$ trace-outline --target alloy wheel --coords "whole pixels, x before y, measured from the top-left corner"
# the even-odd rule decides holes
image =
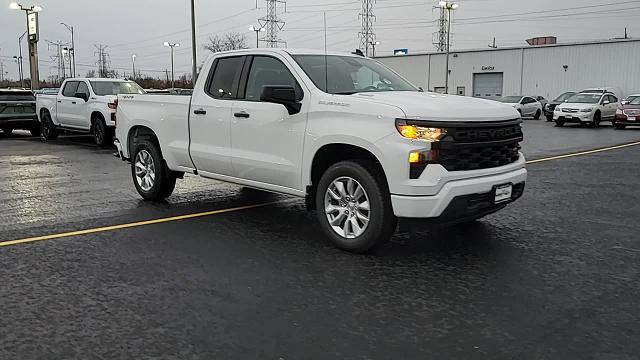
[[[351,239],[355,238],[363,234],[367,228],[370,220],[370,204],[368,196],[365,190],[359,182],[352,178],[346,176],[335,179],[328,187],[325,194],[324,206],[326,218],[335,233],[344,238]]]
[[[150,191],[153,187],[155,183],[155,179],[156,175],[155,166],[153,158],[150,153],[146,150],[140,150],[136,156],[135,163],[135,174],[137,183],[143,191]]]

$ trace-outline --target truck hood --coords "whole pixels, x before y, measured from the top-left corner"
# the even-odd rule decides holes
[[[396,106],[400,108],[408,118],[413,119],[452,121],[463,121],[467,122],[476,121],[509,120],[519,118],[520,114],[515,110],[513,104],[504,104],[499,102],[477,98],[452,95],[446,95],[428,92],[399,92],[380,92],[358,93],[353,96],[373,102]]]

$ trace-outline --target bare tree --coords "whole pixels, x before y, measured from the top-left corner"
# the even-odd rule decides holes
[[[92,69],[93,70],[89,70],[86,75],[87,78],[95,78],[96,76],[96,71]]]
[[[225,51],[243,49],[248,49],[247,41],[247,37],[243,34],[237,33],[228,33],[223,36],[217,36],[209,37],[209,43],[204,46],[204,48],[214,53]]]

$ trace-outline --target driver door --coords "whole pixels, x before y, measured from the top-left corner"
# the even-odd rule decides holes
[[[86,97],[86,99],[90,99],[90,94],[88,86],[85,81],[80,81],[75,91],[73,99],[71,99],[69,107],[68,120],[69,121],[68,125],[78,128],[89,130],[90,126],[90,116],[88,113],[88,102],[82,98],[76,95],[80,94],[84,94]]]
[[[247,61],[240,84],[239,95],[231,110],[231,160],[234,176],[239,178],[290,189],[302,190],[301,167],[303,155],[303,146],[307,117],[304,103],[302,111],[290,115],[284,105],[260,101],[264,87],[270,85],[293,86],[297,94],[297,98],[301,100],[304,96],[300,83],[285,64],[285,60],[277,56],[264,56],[254,56]]]

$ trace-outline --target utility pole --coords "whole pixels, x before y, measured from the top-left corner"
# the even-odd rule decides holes
[[[373,24],[376,18],[373,12],[373,5],[377,0],[362,0],[362,10],[359,15],[361,19],[362,25],[361,30],[359,34],[360,40],[360,47],[364,52],[364,56],[370,56],[369,50],[372,44],[375,43],[375,39],[376,37],[373,31]]]
[[[181,44],[177,43],[164,42],[164,46],[169,47],[170,47],[171,51],[171,87],[175,89],[175,83],[174,64],[174,49],[175,47],[179,47],[180,45]]]
[[[0,60],[0,83],[4,82],[4,61],[2,60]]]
[[[31,90],[39,90],[39,75],[38,52],[37,43],[39,40],[39,29],[38,14],[44,9],[37,5],[33,5],[30,7],[25,7],[13,1],[9,6],[10,9],[15,10],[20,10],[25,12],[27,19],[27,26],[29,49],[30,69]]]
[[[57,65],[58,79],[61,83],[66,77],[66,67],[64,53],[63,49],[67,45],[60,41],[52,42],[54,41],[47,40],[49,50],[53,46],[56,50],[56,55],[50,57],[52,60],[57,61]]]
[[[443,8],[439,3],[433,8],[439,10],[440,14],[437,23],[438,31],[434,33],[434,39],[433,44],[437,52],[446,52],[447,26],[447,13],[445,8]]]
[[[136,80],[136,76],[135,65],[136,54],[133,54],[132,57],[133,74],[133,78],[134,82]]]
[[[73,77],[77,77],[76,73],[76,69],[75,52],[76,51],[74,39],[74,30],[73,26],[68,25],[64,23],[59,23],[62,25],[66,27],[71,33],[71,48],[69,49],[70,65],[71,67],[71,60],[73,64],[73,69],[71,72],[71,76]]]
[[[446,62],[445,85],[445,94],[449,94],[449,75],[450,71],[449,69],[450,41],[451,19],[451,11],[456,9],[460,6],[458,4],[446,1],[440,1],[439,3],[440,7],[446,10],[447,15],[446,50]]]
[[[102,77],[104,78],[108,77],[109,70],[108,67],[108,55],[106,51],[107,46],[101,45],[93,45],[98,50],[94,54],[98,56],[98,61],[96,62],[98,66],[98,77]]]
[[[265,17],[258,19],[261,28],[266,28],[266,33],[262,41],[266,42],[268,48],[277,48],[279,44],[286,44],[286,42],[280,39],[279,32],[284,29],[285,23],[278,16],[277,9],[278,3],[284,4],[285,12],[286,12],[286,0],[266,0],[267,4],[267,12]]]

